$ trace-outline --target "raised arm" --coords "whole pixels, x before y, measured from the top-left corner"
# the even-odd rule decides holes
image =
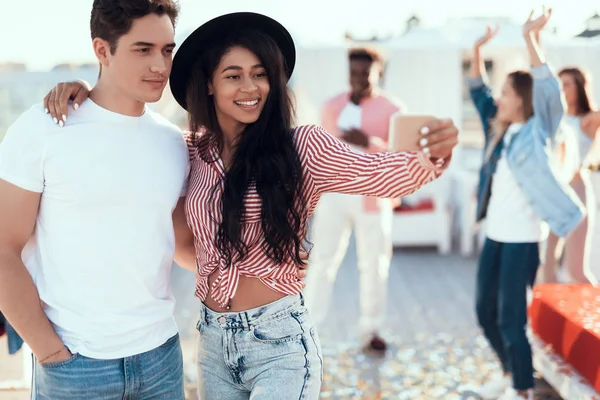
[[[59,361],[69,358],[71,354],[59,338],[45,314],[34,282],[22,260],[22,252],[34,232],[43,185],[42,164],[45,144],[42,135],[33,131],[27,122],[30,112],[20,118],[8,131],[0,147],[0,308],[7,319],[29,346],[39,362],[44,363]],[[44,115],[40,109],[38,119]]]
[[[485,80],[486,76],[486,72],[484,60],[481,56],[481,48],[491,40],[495,37],[499,29],[498,25],[494,28],[488,25],[485,33],[481,38],[477,39],[473,46],[472,62],[470,69],[469,78],[475,80],[481,78]]]
[[[490,129],[490,121],[495,115],[497,110],[491,89],[488,85],[484,59],[481,55],[481,48],[494,37],[498,31],[498,26],[494,29],[488,26],[485,34],[474,43],[470,71],[467,79],[467,83],[470,93],[471,98],[480,117],[486,137],[486,143]]]
[[[309,126],[299,128],[299,142],[301,153],[306,153],[306,164],[308,171],[320,193],[331,192],[365,195],[386,198],[397,198],[413,193],[425,184],[439,177],[450,161],[452,150],[456,144],[458,132],[451,121],[440,121],[429,127],[430,133],[426,136],[428,149],[431,159],[423,152],[413,153],[404,152],[396,153],[361,153],[353,151],[345,144],[319,127]]]
[[[547,23],[553,10],[544,8],[541,16],[533,19],[533,10],[523,27],[523,33],[531,66],[531,73],[534,80],[533,85],[533,95],[534,117],[542,128],[543,133],[549,137],[554,138],[564,114],[564,100],[560,82],[548,65],[538,43],[537,39],[539,32]]]

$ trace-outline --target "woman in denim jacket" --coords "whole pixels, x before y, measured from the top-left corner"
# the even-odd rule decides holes
[[[486,399],[533,399],[533,373],[531,348],[526,336],[527,314],[526,290],[533,284],[539,263],[539,243],[547,238],[549,226],[558,236],[566,236],[581,221],[583,213],[581,203],[571,188],[555,177],[552,153],[564,132],[559,128],[563,114],[562,97],[559,82],[546,63],[538,45],[539,32],[548,21],[551,11],[545,9],[540,17],[533,19],[533,11],[523,26],[523,33],[530,59],[531,71],[516,71],[509,74],[503,86],[501,95],[495,101],[484,79],[485,68],[479,49],[497,33],[491,29],[475,44],[470,78],[468,82],[472,99],[480,115],[484,127],[486,148],[480,176],[478,199],[478,219],[486,218],[486,240],[480,257],[477,278],[476,308],[478,320],[488,341],[500,360],[505,375],[481,387],[479,395]]]

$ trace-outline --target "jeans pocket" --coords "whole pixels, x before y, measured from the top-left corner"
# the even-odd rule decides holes
[[[196,330],[201,334],[204,330],[206,326],[206,322],[202,317],[198,319],[196,326]]]
[[[291,313],[292,316],[300,322],[303,323],[305,322],[309,315],[307,307],[303,305],[297,305],[299,306],[295,307]]]
[[[277,344],[289,342],[297,342],[302,340],[304,332],[302,326],[292,314],[289,314],[285,316],[253,326],[252,333],[252,337],[259,342],[269,344]]]
[[[178,342],[179,338],[179,333],[178,333],[166,340],[163,344],[159,346],[159,348],[163,348],[168,347]]]
[[[72,363],[78,358],[79,358],[79,353],[75,353],[71,355],[71,357],[65,360],[43,364],[38,362],[41,367],[45,369],[50,369],[63,367],[68,365]]]

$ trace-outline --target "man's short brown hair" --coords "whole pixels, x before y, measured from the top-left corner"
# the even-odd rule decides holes
[[[115,53],[119,38],[129,32],[134,20],[138,19],[150,14],[164,15],[168,15],[175,28],[180,6],[176,0],[94,0],[91,13],[90,24],[91,35],[92,39],[99,38],[106,40],[109,43],[111,54]]]

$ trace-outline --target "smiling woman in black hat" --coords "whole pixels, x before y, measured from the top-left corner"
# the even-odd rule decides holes
[[[202,399],[318,399],[322,375],[322,355],[318,335],[300,294],[304,284],[298,277],[298,266],[305,264],[302,255],[307,248],[307,222],[322,193],[333,192],[395,198],[407,195],[440,176],[448,164],[457,141],[457,131],[451,120],[436,121],[423,128],[422,152],[366,153],[354,151],[318,126],[293,126],[294,109],[287,84],[295,65],[295,47],[288,30],[271,18],[256,13],[235,13],[218,17],[202,25],[187,38],[175,55],[170,80],[174,98],[189,114],[191,133],[188,138],[191,168],[187,196],[180,201],[174,213],[178,264],[189,263],[197,272],[196,294],[202,302],[201,313],[197,327],[200,333],[198,345],[199,395]]]

